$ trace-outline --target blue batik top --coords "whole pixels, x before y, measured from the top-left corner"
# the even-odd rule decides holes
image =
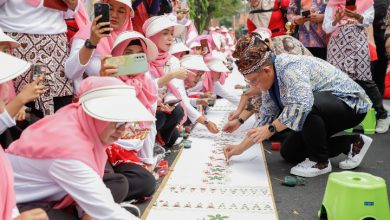
[[[365,113],[371,108],[372,104],[369,98],[363,89],[343,72],[325,61],[314,57],[293,55],[285,54],[277,55],[274,63],[275,67],[277,84],[279,91],[277,101],[282,103],[275,103],[275,97],[271,97],[269,90],[262,93],[262,102],[259,119],[259,127],[271,122],[277,118],[283,124],[295,131],[300,131],[306,119],[312,108],[314,101],[314,97],[313,93],[326,91],[330,92],[339,98],[358,113]]]

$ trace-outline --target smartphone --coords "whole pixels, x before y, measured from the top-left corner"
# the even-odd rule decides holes
[[[200,42],[203,54],[207,54],[211,52],[210,51],[208,45],[208,41],[207,39],[204,39],[200,40]]]
[[[105,3],[95,3],[94,6],[94,12],[95,18],[101,15],[103,16],[97,21],[97,23],[108,22],[110,21],[109,10],[109,4]],[[109,25],[105,25],[107,26],[102,26],[101,29],[104,28],[108,28],[111,26]],[[104,34],[110,34],[110,31],[105,31]]]
[[[311,10],[306,10],[304,11],[303,12],[302,10],[301,15],[306,18],[309,17],[311,12],[309,11]]]
[[[133,54],[121,56],[119,56],[107,58],[106,62],[109,64],[114,64],[118,66],[118,72],[112,76],[134,75],[146,72],[148,69],[148,65],[145,53],[139,53],[137,54]]]
[[[182,101],[181,99],[176,99],[178,100],[170,100],[163,103],[166,104],[170,106],[174,106]]]
[[[356,0],[348,0],[350,1],[346,1],[346,6],[355,6],[356,4]]]
[[[38,64],[33,64],[31,67],[32,72],[30,81],[32,82],[42,74],[44,74],[44,64],[40,63],[36,63]]]

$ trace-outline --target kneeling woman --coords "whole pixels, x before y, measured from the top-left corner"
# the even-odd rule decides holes
[[[123,135],[129,122],[142,121],[151,121],[155,118],[148,112],[136,98],[134,89],[118,79],[111,77],[90,77],[81,83],[79,90],[79,103],[71,104],[63,108],[53,115],[40,120],[26,129],[18,140],[12,143],[7,151],[7,156],[10,161],[14,171],[15,179],[14,185],[18,207],[23,211],[25,206],[31,208],[43,206],[48,213],[50,219],[79,219],[79,215],[75,214],[74,201],[80,207],[83,212],[95,219],[124,219],[138,219],[115,203],[111,194],[102,181],[105,166],[107,159],[106,146],[111,144]]]
[[[241,38],[233,55],[238,59],[236,63],[240,71],[250,85],[259,88],[262,92],[262,102],[258,127],[249,130],[244,141],[237,145],[230,145],[225,148],[225,153],[227,157],[240,154],[254,144],[266,140],[276,133],[289,128],[294,131],[287,138],[282,145],[281,154],[287,161],[299,164],[291,169],[291,174],[307,177],[312,177],[332,171],[329,158],[344,153],[349,157],[338,165],[342,169],[353,169],[360,164],[372,141],[369,137],[362,135],[347,135],[332,137],[334,134],[357,125],[362,121],[372,104],[362,88],[339,69],[322,60],[312,57],[283,54],[275,56],[271,53],[268,46],[257,35],[253,35],[249,38]]]

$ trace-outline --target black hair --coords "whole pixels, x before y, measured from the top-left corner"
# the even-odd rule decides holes
[[[142,47],[141,41],[139,39],[135,39],[131,41],[130,41],[128,45],[127,46],[127,47],[135,45],[141,46]]]

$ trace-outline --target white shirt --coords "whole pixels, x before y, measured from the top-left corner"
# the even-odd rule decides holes
[[[33,34],[39,34],[43,35],[56,34],[66,33],[67,27],[63,17],[68,17],[73,15],[73,11],[69,10],[65,12],[60,11],[43,7],[43,3],[37,7],[34,7],[28,4],[26,0],[0,0],[0,26],[4,32],[11,32]]]
[[[16,124],[15,120],[12,118],[10,116],[6,109],[4,107],[4,111],[0,114],[0,134],[1,134],[8,128],[15,126]]]
[[[129,220],[138,218],[131,214],[114,202],[110,190],[106,187],[101,178],[94,170],[85,164],[77,160],[71,159],[34,159],[18,156],[11,154],[6,154],[12,166],[14,173],[14,187],[16,195],[16,203],[25,203],[37,201],[58,201],[68,194],[74,199],[81,208],[93,218],[97,220]]]
[[[326,7],[325,13],[324,14],[324,18],[322,28],[327,34],[329,34],[335,31],[340,25],[338,22],[336,26],[331,25],[333,24],[334,18],[333,8],[331,7]],[[363,17],[363,21],[361,25],[366,26],[367,26],[373,23],[374,17],[375,15],[374,6],[372,6],[366,10],[363,14],[361,14]]]
[[[188,117],[192,123],[195,123],[198,118],[202,116],[202,114],[193,107],[190,102],[190,98],[188,97],[185,89],[184,82],[183,80],[178,79],[174,78],[176,79],[171,80],[172,85],[176,87],[180,94]],[[168,62],[166,66],[165,64],[164,71],[167,73],[174,71],[180,68],[180,61],[176,57],[172,56]],[[165,98],[165,100],[171,100],[176,99],[172,92],[168,90],[168,92]]]
[[[77,94],[78,89],[83,78],[83,72],[90,76],[99,76],[99,72],[101,67],[101,55],[95,49],[93,52],[91,57],[88,62],[84,65],[80,64],[79,54],[82,47],[84,47],[85,40],[81,39],[74,39],[72,42],[71,50],[68,58],[65,63],[65,67],[64,69],[66,77],[70,79],[74,82],[75,93]]]

